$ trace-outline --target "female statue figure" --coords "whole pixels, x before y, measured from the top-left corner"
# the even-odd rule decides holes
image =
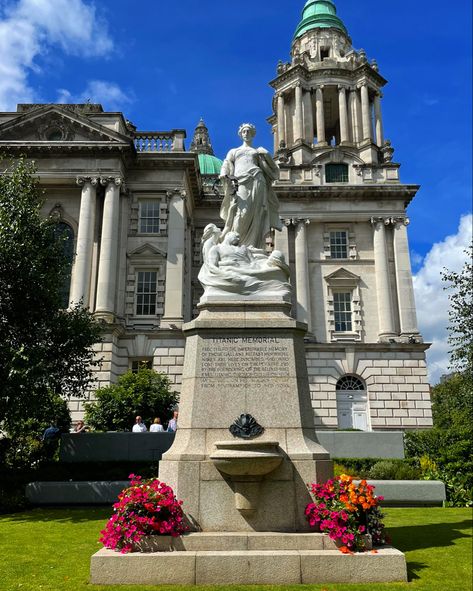
[[[279,206],[277,197],[272,187],[272,182],[279,177],[279,170],[268,151],[261,147],[256,149],[252,147],[253,138],[256,134],[256,129],[254,125],[247,123],[240,125],[238,133],[244,142],[240,147],[230,150],[222,166],[220,176],[224,185],[224,197],[221,207],[220,216],[225,222],[222,238],[230,231],[238,232],[241,244],[261,250],[265,249],[265,238],[272,228],[281,231],[282,227],[278,212]],[[236,193],[234,188],[236,184]]]

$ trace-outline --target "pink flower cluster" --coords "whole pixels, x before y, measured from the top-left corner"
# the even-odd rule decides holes
[[[323,484],[313,484],[308,487],[315,501],[307,505],[305,513],[310,525],[320,531],[328,534],[331,539],[336,541],[342,552],[364,551],[366,547],[365,533],[372,534],[374,544],[382,544],[386,542],[381,513],[377,503],[384,498],[373,495],[374,487],[368,485],[365,480],[355,484],[350,476],[342,475]]]
[[[183,520],[182,501],[177,500],[171,487],[156,479],[144,480],[139,476],[130,474],[130,487],[119,493],[118,502],[113,505],[114,513],[101,533],[100,542],[109,549],[119,550],[123,553],[131,552],[144,536],[153,535],[170,535],[175,537],[183,533],[188,529]]]

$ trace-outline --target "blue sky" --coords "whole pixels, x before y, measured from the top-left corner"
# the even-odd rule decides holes
[[[142,130],[187,129],[190,137],[201,115],[207,123],[217,156],[222,157],[235,142],[236,129],[243,120],[257,124],[259,143],[272,148],[272,138],[265,118],[270,115],[272,91],[268,83],[275,75],[277,60],[288,60],[292,37],[305,0],[219,0],[143,0],[136,2],[125,0],[57,0],[0,0],[0,109],[11,110],[17,102],[73,102],[87,99],[102,102],[105,108],[121,110]],[[445,244],[446,256],[441,258],[448,265],[451,246],[446,236],[467,236],[469,217],[459,232],[460,217],[471,211],[471,4],[464,0],[449,5],[439,0],[408,2],[351,1],[337,0],[338,13],[349,30],[355,49],[365,48],[369,58],[377,59],[381,73],[389,82],[384,91],[383,107],[385,132],[395,148],[395,160],[401,163],[401,180],[423,186],[408,211],[412,221],[409,232],[415,272],[421,273],[434,244]]]

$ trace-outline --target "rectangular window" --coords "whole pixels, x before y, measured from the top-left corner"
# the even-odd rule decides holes
[[[348,168],[348,164],[327,164],[325,167],[326,183],[348,183],[349,179]]]
[[[348,233],[345,231],[331,231],[330,234],[330,254],[331,258],[336,259],[344,259],[348,258]]]
[[[335,328],[335,332],[352,332],[352,318],[351,297],[351,293],[336,292],[333,294],[334,298],[334,308]]]
[[[142,359],[137,359],[131,360],[131,370],[133,373],[137,373],[140,369],[152,369],[152,359],[150,358],[140,358]]]
[[[156,314],[157,286],[157,271],[139,271],[137,274],[136,299],[136,315],[143,316],[150,316]]]
[[[139,213],[139,233],[159,233],[160,223],[160,202],[156,200],[144,200],[140,202]]]

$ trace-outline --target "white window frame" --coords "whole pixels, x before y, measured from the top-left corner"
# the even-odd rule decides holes
[[[165,252],[150,243],[146,243],[128,254],[128,265],[126,285],[125,304],[126,321],[128,325],[139,326],[146,326],[151,328],[155,328],[159,326],[160,320],[164,313],[166,263]],[[147,316],[136,314],[136,301],[138,272],[157,272],[157,285],[156,314]]]
[[[148,199],[140,199],[138,205],[138,235],[156,235],[161,233],[162,215],[162,203],[160,199],[146,198]],[[151,217],[147,215],[146,220],[152,220],[152,224],[157,222],[157,229],[149,230],[143,229],[142,224],[144,220],[143,213],[145,207],[151,205],[156,206],[157,212],[157,216]]]
[[[165,193],[145,192],[140,191],[132,193],[130,203],[130,211],[129,234],[131,236],[139,236],[148,237],[155,236],[166,237],[168,229],[167,225],[168,221],[168,207]],[[155,202],[159,204],[159,228],[158,232],[142,232],[140,227],[141,223],[141,212],[142,204],[147,202]]]
[[[347,260],[357,260],[358,254],[356,244],[356,238],[353,224],[325,224],[323,236],[324,242],[324,247],[323,258],[326,260],[340,261]],[[347,236],[347,258],[336,258],[332,257],[331,240],[331,234],[335,232],[345,232]]]
[[[155,317],[157,309],[158,279],[158,269],[138,269],[134,272],[136,273],[135,284],[135,306],[134,315],[139,318],[144,318]],[[137,292],[140,284],[140,274],[145,274],[154,275],[154,281],[155,287],[154,291],[149,291]],[[154,296],[154,302],[145,304],[145,303],[138,304],[138,300],[140,296]],[[144,306],[150,307],[154,306],[154,311],[149,313],[138,313],[138,306],[146,307]],[[151,286],[153,282],[150,277],[149,283]]]
[[[361,303],[360,284],[360,277],[350,272],[342,267],[324,278],[326,283],[327,295],[326,305],[327,319],[327,328],[329,336],[329,340],[333,342],[342,341],[361,341],[362,337]],[[335,308],[334,293],[351,293],[351,311],[352,331],[337,331],[335,320]]]

